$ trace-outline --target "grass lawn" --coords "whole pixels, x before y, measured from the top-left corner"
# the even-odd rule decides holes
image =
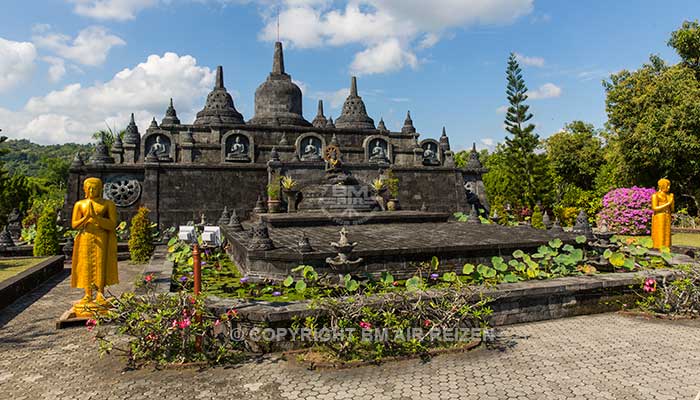
[[[28,269],[47,259],[47,256],[42,258],[31,258],[9,259],[0,259],[0,281],[3,281]]]
[[[685,246],[700,247],[700,234],[696,233],[676,233],[672,235],[672,245]]]
[[[700,233],[673,233],[672,236],[672,245],[685,246],[700,247]],[[625,238],[641,238],[644,236],[630,236],[622,235],[618,237]]]

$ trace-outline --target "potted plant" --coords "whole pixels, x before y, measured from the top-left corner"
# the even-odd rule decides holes
[[[399,202],[398,198],[399,190],[399,180],[390,169],[387,174],[386,185],[389,191],[390,197],[387,203],[387,209],[390,211],[395,211],[399,209]]]
[[[277,213],[281,212],[280,188],[279,184],[274,183],[270,183],[267,187],[268,201],[267,199],[268,207],[268,211],[271,213]]]
[[[371,186],[375,194],[373,198],[378,205],[382,211],[386,211],[386,206],[384,198],[381,193],[385,190],[385,182],[380,178],[376,178],[378,179],[373,180]]]
[[[281,182],[282,188],[286,198],[287,204],[287,213],[293,213],[297,211],[297,204],[298,190],[296,190],[297,182],[293,178],[288,176],[281,177]]]

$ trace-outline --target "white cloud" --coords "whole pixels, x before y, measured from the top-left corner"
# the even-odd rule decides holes
[[[152,117],[161,118],[172,96],[180,119],[187,122],[203,105],[204,95],[210,91],[214,81],[214,72],[208,68],[197,65],[196,59],[188,55],[180,56],[174,53],[166,53],[162,56],[152,55],[144,62],[131,69],[127,68],[116,74],[111,80],[85,87],[78,83],[68,85],[60,90],[53,91],[43,96],[31,98],[20,111],[0,110],[0,119],[7,123],[3,133],[12,137],[23,137],[39,143],[89,142],[92,132],[104,128],[106,124],[122,129],[127,124],[130,113],[134,112],[141,131],[145,131]]]
[[[329,92],[320,91],[313,94],[312,97],[316,98],[324,101],[324,106],[330,105],[331,109],[337,109],[342,106],[349,94],[350,90],[349,88],[342,88],[335,91]]]
[[[488,137],[480,139],[480,143],[482,146],[490,151],[492,151],[495,149],[496,145],[497,144],[493,138]]]
[[[336,2],[319,0],[283,0],[283,5],[279,14],[280,38],[290,45],[303,48],[357,44],[365,48],[356,54],[351,67],[354,72],[370,74],[397,70],[408,66],[414,68],[418,62],[415,52],[435,45],[447,30],[474,25],[508,24],[533,10],[533,0],[434,0],[428,3],[423,0],[353,0],[343,7],[335,7]],[[270,41],[277,40],[277,3],[260,0],[264,4],[271,6],[262,14],[267,23],[260,33],[261,39]],[[385,55],[379,50],[388,50]]]
[[[507,111],[509,107],[510,106],[505,105],[498,107],[496,110],[497,113],[501,114],[505,114]]]
[[[47,56],[41,59],[46,62],[50,65],[48,72],[50,82],[55,83],[59,82],[62,79],[66,72],[65,62],[62,58]]]
[[[27,42],[16,42],[0,38],[0,93],[12,88],[29,79],[32,75],[34,71],[37,54],[35,46],[31,43]]]
[[[560,97],[561,93],[562,93],[562,89],[556,85],[552,83],[545,83],[537,89],[528,92],[528,98],[535,100],[536,99],[540,99],[555,98]]]
[[[137,13],[142,10],[156,5],[160,2],[157,0],[68,0],[68,2],[74,4],[74,12],[80,15],[101,20],[111,20],[124,21],[134,19]]]
[[[111,48],[115,46],[122,46],[127,43],[117,36],[110,34],[105,28],[97,26],[91,26],[79,32],[77,36],[73,39],[66,35],[55,33],[46,33],[42,35],[37,35],[33,38],[38,47],[46,48],[65,58],[69,59],[83,65],[96,66],[103,64]]]
[[[401,69],[407,65],[412,68],[416,68],[418,64],[417,56],[410,51],[404,50],[401,45],[398,39],[393,38],[376,45],[356,54],[354,59],[350,67],[352,73],[360,75],[365,74],[385,73]]]
[[[543,67],[545,63],[545,62],[544,58],[540,57],[523,55],[519,53],[515,53],[516,57],[516,59],[519,63],[524,65],[538,67]]]

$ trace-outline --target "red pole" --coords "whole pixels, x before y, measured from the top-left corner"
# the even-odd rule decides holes
[[[201,288],[201,262],[199,246],[195,243],[192,250],[193,261],[194,283],[194,295],[197,296],[200,294]],[[201,352],[202,337],[197,335],[195,345],[196,351]],[[195,317],[197,322],[201,322],[201,316],[198,312]]]

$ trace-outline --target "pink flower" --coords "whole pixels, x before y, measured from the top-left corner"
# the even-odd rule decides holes
[[[173,328],[177,328],[178,326],[178,322],[177,320],[173,320],[171,324],[171,325]]]
[[[432,326],[432,321],[428,319],[427,319],[423,321],[424,328],[425,326],[426,328],[430,326],[431,324]]]
[[[362,329],[371,329],[372,327],[373,326],[369,323],[364,321],[361,321],[359,324]]]
[[[399,282],[397,281],[395,281],[393,282],[392,283],[393,286],[398,286],[399,284]]]
[[[214,326],[216,327],[220,325],[221,323],[221,322],[218,318],[216,321],[215,319]]]
[[[184,329],[190,326],[191,324],[191,322],[189,318],[186,318],[181,321],[178,322],[178,326],[180,329]]]
[[[86,322],[86,326],[88,331],[90,332],[94,329],[97,324],[97,321],[94,319],[88,319]]]
[[[144,277],[144,281],[148,283],[150,283],[153,279],[153,274],[149,274]]]
[[[644,285],[643,290],[648,293],[653,292],[656,290],[656,280],[653,278],[647,278],[644,283]]]

